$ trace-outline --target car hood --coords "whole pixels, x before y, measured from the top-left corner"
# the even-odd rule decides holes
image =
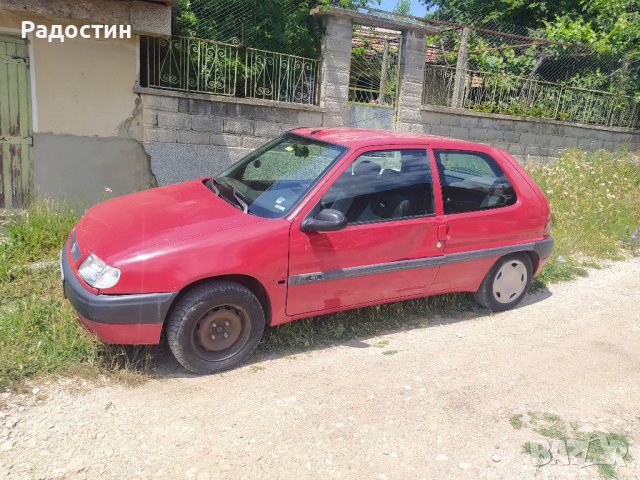
[[[219,197],[205,186],[202,179],[153,189],[116,198],[91,207],[78,223],[76,233],[83,259],[88,253],[94,253],[108,264],[115,265],[122,261],[135,258],[148,258],[180,247],[180,243],[261,222],[266,219],[247,214]]]

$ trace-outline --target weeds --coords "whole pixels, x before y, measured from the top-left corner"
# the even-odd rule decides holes
[[[69,232],[78,219],[78,214],[69,208],[46,202],[36,204],[26,212],[9,221],[3,233],[6,238],[5,242],[0,244],[0,389],[40,373],[58,372],[86,376],[95,375],[99,370],[106,369],[112,372],[121,372],[134,369],[144,370],[151,364],[147,347],[132,348],[104,345],[86,332],[77,320],[72,308],[63,296],[57,262],[59,251]],[[47,262],[34,269],[33,262]]]
[[[594,260],[622,258],[626,255],[640,253],[640,158],[625,152],[586,152],[571,150],[556,161],[542,165],[534,164],[528,166],[528,170],[547,196],[551,205],[553,226],[552,233],[555,240],[554,253],[534,286],[570,279],[578,275],[586,275],[585,267],[591,267]]]
[[[597,465],[599,475],[605,479],[612,479],[617,478],[616,470],[611,462],[616,460],[608,457],[611,452],[605,451],[605,447],[611,450],[612,446],[626,446],[623,452],[614,449],[614,454],[621,455],[621,459],[626,462],[634,460],[628,452],[629,439],[626,435],[619,433],[608,433],[596,431],[580,431],[574,424],[570,425],[556,414],[544,412],[528,412],[526,415],[522,414],[512,415],[509,420],[512,426],[517,429],[527,428],[549,440],[560,441],[566,447],[557,449],[553,447],[548,451],[548,446],[536,441],[528,441],[523,444],[523,452],[542,462],[540,466],[550,462],[568,462],[578,465]],[[586,449],[577,448],[573,447],[576,442],[582,442]],[[568,457],[575,454],[581,457]]]

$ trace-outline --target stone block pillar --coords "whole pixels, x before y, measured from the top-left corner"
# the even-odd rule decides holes
[[[320,86],[320,107],[326,109],[323,118],[323,126],[336,126],[344,124],[348,94],[349,77],[352,43],[352,23],[350,18],[329,14],[322,14],[324,30],[321,47]]]
[[[425,60],[425,33],[409,30],[404,30],[402,33],[398,100],[397,105],[396,130],[407,131],[422,131],[420,109],[422,102]]]

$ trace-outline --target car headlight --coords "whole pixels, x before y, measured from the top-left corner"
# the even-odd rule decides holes
[[[103,289],[112,287],[116,285],[120,277],[120,270],[114,267],[108,265],[95,255],[91,253],[80,265],[78,269],[78,273],[85,282],[95,288]]]

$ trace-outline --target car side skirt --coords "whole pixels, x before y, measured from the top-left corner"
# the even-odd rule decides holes
[[[441,255],[439,256],[389,262],[330,270],[322,272],[313,272],[289,276],[288,282],[290,286],[300,285],[331,280],[341,279],[411,269],[430,267],[491,257],[500,257],[512,253],[532,251],[536,253],[541,260],[549,257],[553,248],[553,239],[550,237],[543,240],[506,246],[455,253]]]

